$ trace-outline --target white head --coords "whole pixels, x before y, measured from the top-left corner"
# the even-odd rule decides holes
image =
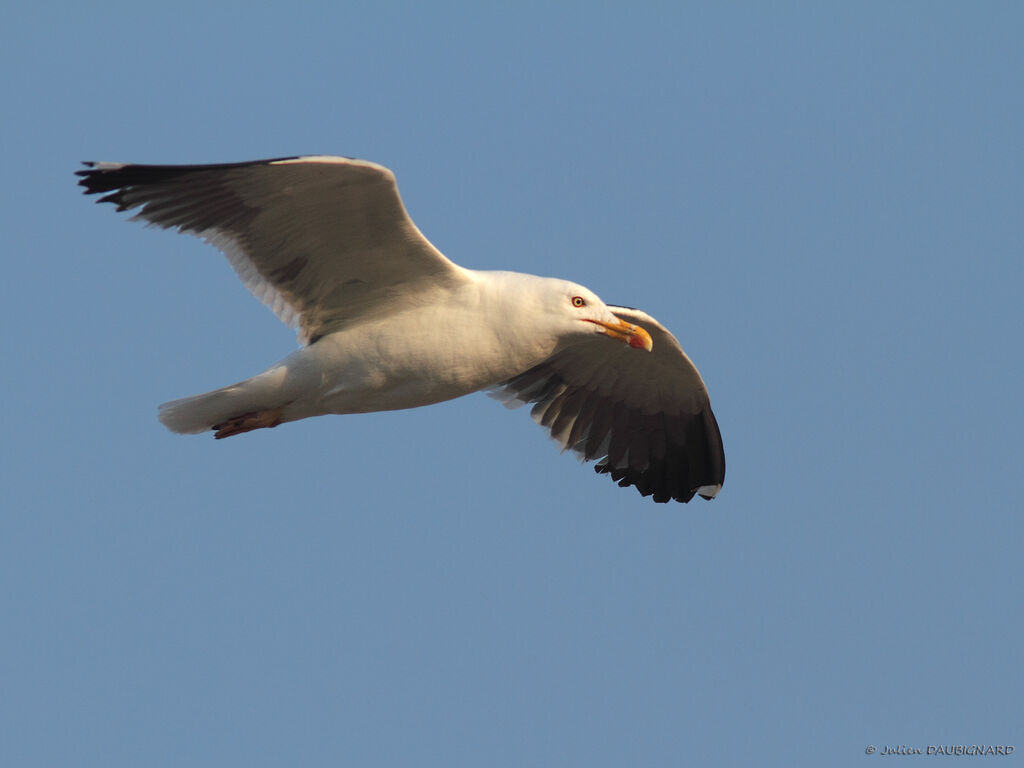
[[[578,336],[600,334],[614,340],[625,343],[634,348],[651,351],[653,344],[650,334],[642,327],[626,322],[616,316],[598,296],[584,286],[564,280],[544,278],[534,278],[540,282],[530,286],[537,313],[543,316],[543,324],[563,340]]]

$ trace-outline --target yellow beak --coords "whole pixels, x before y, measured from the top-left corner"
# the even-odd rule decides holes
[[[642,348],[649,352],[653,349],[653,341],[649,333],[642,327],[619,320],[614,323],[608,323],[596,320],[586,320],[604,328],[600,332],[613,338],[624,342],[634,348]]]

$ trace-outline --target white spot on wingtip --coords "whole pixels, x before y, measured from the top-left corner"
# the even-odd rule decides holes
[[[714,498],[722,488],[722,484],[717,484],[715,485],[706,485],[698,487],[696,491],[697,494],[708,498]]]

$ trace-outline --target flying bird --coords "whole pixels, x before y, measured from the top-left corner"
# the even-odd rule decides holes
[[[583,460],[597,460],[596,471],[659,502],[714,498],[724,482],[725,460],[720,432],[704,382],[674,336],[651,316],[637,309],[606,304],[588,289],[568,281],[512,272],[470,270],[451,262],[423,236],[404,209],[392,171],[375,163],[333,156],[304,156],[241,163],[206,165],[146,165],[91,161],[77,173],[81,187],[122,211],[139,209],[133,218],[197,236],[222,251],[246,286],[287,324],[298,328],[300,348],[263,372],[233,385],[160,405],[159,419],[178,434],[212,431],[217,439],[314,416],[415,408],[486,390],[509,406],[532,402],[531,416],[565,449],[571,449]]]

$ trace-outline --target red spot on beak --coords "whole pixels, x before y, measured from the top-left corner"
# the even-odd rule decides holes
[[[586,319],[583,321],[593,323],[604,329],[600,332],[618,340],[626,342],[631,348],[642,349],[650,352],[653,347],[653,341],[649,333],[642,327],[620,320],[614,323],[609,323],[597,320]]]

